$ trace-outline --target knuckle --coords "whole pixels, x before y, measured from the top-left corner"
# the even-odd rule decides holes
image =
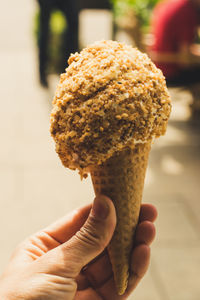
[[[82,227],[79,232],[76,233],[76,237],[81,243],[85,245],[89,245],[99,251],[103,250],[104,249],[106,245],[105,242],[105,238],[103,232],[97,230],[98,226],[94,226],[96,225],[88,220],[87,224]]]

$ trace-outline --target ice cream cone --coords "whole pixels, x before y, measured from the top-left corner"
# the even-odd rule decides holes
[[[117,291],[120,295],[124,293],[127,287],[129,274],[130,262],[130,256],[133,245],[134,232],[137,225],[139,214],[143,190],[145,176],[149,153],[152,144],[150,143],[138,144],[135,145],[134,149],[128,148],[113,156],[104,163],[91,169],[91,175],[95,193],[96,195],[101,194],[109,196],[114,203],[116,209],[117,219],[117,223],[114,235],[108,247],[109,254],[112,265]]]
[[[134,234],[138,219],[149,152],[151,145],[151,140],[165,134],[171,108],[171,102],[170,97],[163,74],[151,61],[146,54],[130,46],[114,41],[101,41],[88,46],[79,53],[72,54],[68,60],[69,65],[65,73],[61,74],[60,81],[57,87],[53,103],[53,109],[51,115],[51,132],[56,144],[56,150],[64,166],[73,170],[78,170],[81,178],[85,178],[90,171],[96,195],[105,194],[112,199],[116,208],[117,218],[116,230],[108,248],[118,293],[123,294],[127,287],[130,268],[130,258]]]

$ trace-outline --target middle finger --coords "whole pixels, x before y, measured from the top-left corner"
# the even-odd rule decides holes
[[[103,254],[98,257],[95,261],[91,263],[82,270],[82,272],[86,277],[92,287],[97,288],[101,287],[103,284],[113,276],[112,268],[107,251],[106,250]]]

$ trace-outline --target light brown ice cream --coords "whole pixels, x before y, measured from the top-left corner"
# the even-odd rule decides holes
[[[146,54],[142,53],[136,49],[121,43],[110,41],[100,41],[82,50],[80,54],[76,53],[69,58],[69,66],[64,74],[61,74],[60,79],[53,102],[53,110],[51,116],[51,133],[56,143],[56,150],[64,166],[73,169],[78,169],[82,177],[86,174],[91,166],[100,165],[117,152],[122,150],[128,147],[133,149],[136,144],[149,142],[153,138],[165,134],[167,123],[171,109],[171,104],[165,81],[161,71],[153,64]]]

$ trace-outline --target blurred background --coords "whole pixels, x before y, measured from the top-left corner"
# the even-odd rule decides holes
[[[152,249],[152,259],[149,271],[130,299],[141,300],[200,300],[200,279],[200,180],[200,93],[199,83],[200,79],[199,32],[198,26],[200,20],[197,0],[167,0],[164,4],[157,0],[78,0],[39,0],[23,0],[19,1],[8,0],[2,2],[0,13],[1,24],[0,31],[1,40],[0,45],[1,108],[0,129],[1,138],[0,157],[1,198],[0,207],[0,273],[4,269],[15,246],[26,237],[57,219],[71,210],[81,205],[92,201],[94,195],[90,179],[81,182],[78,174],[63,167],[54,150],[54,144],[49,133],[49,118],[54,91],[59,79],[58,74],[67,67],[67,59],[70,53],[80,50],[89,43],[102,39],[114,39],[127,42],[148,53],[154,61],[164,72],[172,99],[173,108],[167,134],[153,144],[146,179],[143,201],[155,204],[158,208],[159,216],[157,220],[157,237]]]

